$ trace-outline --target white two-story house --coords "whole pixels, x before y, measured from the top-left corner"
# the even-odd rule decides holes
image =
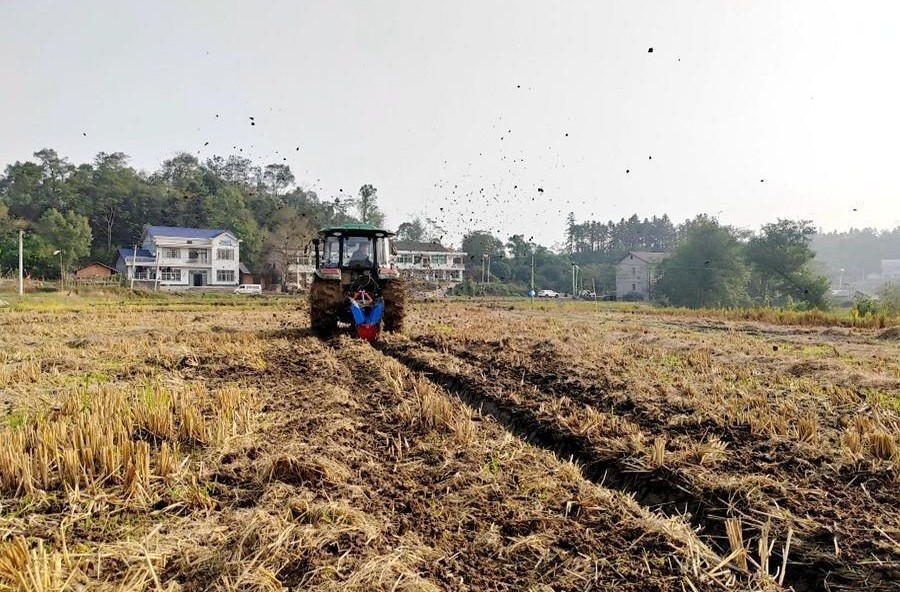
[[[119,249],[116,265],[117,272],[126,274],[127,279],[155,284],[168,289],[214,287],[234,287],[240,283],[240,242],[231,231],[221,229],[145,226],[135,254],[133,247]]]
[[[393,242],[396,253],[395,260],[396,266],[404,276],[413,280],[449,285],[453,285],[463,281],[466,253],[450,249],[436,242],[424,242],[399,240]]]

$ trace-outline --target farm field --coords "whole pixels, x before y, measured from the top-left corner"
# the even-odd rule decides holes
[[[4,417],[0,438],[0,590],[548,590],[895,589],[900,578],[900,347],[895,330],[787,326],[553,303],[533,307],[477,301],[415,304],[405,334],[385,334],[377,347],[343,336],[324,342],[310,335],[305,304],[291,299],[71,298],[0,310],[0,403]]]

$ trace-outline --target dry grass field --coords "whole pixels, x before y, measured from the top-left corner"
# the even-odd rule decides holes
[[[0,311],[0,590],[549,590],[896,589],[900,576],[900,347],[894,329],[785,324],[551,303],[543,306],[481,302],[424,303],[413,306],[405,335],[386,335],[376,347],[344,336],[325,342],[310,335],[304,303],[289,299],[107,297],[36,297]]]

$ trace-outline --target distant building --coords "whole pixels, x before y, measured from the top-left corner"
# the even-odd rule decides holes
[[[465,269],[465,261],[466,253],[450,249],[437,242],[424,242],[399,240],[392,242],[396,251],[395,262],[396,266],[403,276],[416,281],[430,282],[453,285],[463,281]]]
[[[616,297],[620,300],[626,297],[632,297],[636,299],[649,300],[653,298],[656,281],[658,277],[658,267],[660,263],[670,256],[671,253],[631,251],[617,264],[616,277]]]
[[[900,279],[900,259],[885,259],[881,261],[881,279],[889,280],[894,279]]]
[[[240,280],[240,284],[252,284],[257,283],[254,278],[253,274],[250,270],[244,263],[239,263]]]
[[[866,299],[878,299],[877,297],[857,289],[850,288],[842,289],[832,289],[830,293],[832,299],[836,302],[852,301],[854,302]]]
[[[286,273],[284,278],[284,282],[289,288],[304,289],[308,289],[312,283],[315,270],[315,259],[313,255],[305,254],[296,255],[294,260],[286,266]]]
[[[117,271],[138,282],[154,284],[170,288],[231,287],[239,285],[240,277],[239,239],[230,231],[221,229],[145,226],[136,254],[132,248],[119,249],[115,267]]]
[[[96,262],[91,262],[76,270],[74,274],[75,278],[79,280],[94,280],[107,278],[117,273],[116,269],[102,263]]]

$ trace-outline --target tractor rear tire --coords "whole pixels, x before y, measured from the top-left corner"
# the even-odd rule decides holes
[[[344,303],[344,298],[339,281],[322,280],[316,276],[313,280],[310,292],[310,325],[313,332],[320,337],[329,337],[337,331],[339,309]]]
[[[392,280],[387,280],[382,291],[382,295],[384,302],[383,326],[386,331],[395,332],[401,332],[403,328],[405,311],[406,291],[405,285],[403,279],[396,279]]]

